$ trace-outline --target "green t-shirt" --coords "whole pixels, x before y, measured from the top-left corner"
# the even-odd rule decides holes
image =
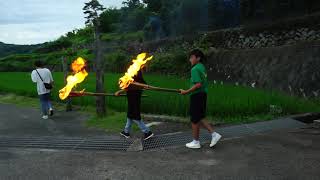
[[[191,72],[191,87],[198,83],[200,83],[203,85],[200,88],[191,93],[191,95],[194,94],[202,92],[208,93],[208,88],[207,73],[205,67],[202,63],[198,63],[192,67]]]

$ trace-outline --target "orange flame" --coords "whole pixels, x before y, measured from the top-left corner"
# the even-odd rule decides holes
[[[86,62],[83,58],[79,57],[78,57],[71,65],[74,75],[69,75],[66,80],[67,80],[67,85],[59,91],[59,98],[63,100],[67,98],[74,87],[79,83],[83,82],[86,77],[88,74],[85,69]]]
[[[147,57],[147,53],[142,53],[138,55],[137,58],[132,60],[133,63],[128,69],[124,76],[119,79],[119,86],[121,89],[125,89],[134,81],[133,77],[136,75],[143,65],[144,65],[150,60],[154,57],[153,56]]]

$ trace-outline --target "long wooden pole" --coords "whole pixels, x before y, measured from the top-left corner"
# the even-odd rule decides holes
[[[135,82],[133,82],[132,85],[143,88],[143,89],[148,90],[160,91],[165,92],[173,92],[180,93],[180,91],[181,90],[177,89],[164,88],[153,86],[151,86],[146,84]]]
[[[89,96],[106,96],[119,97],[114,95],[116,94],[110,93],[101,93],[85,92],[75,91],[71,91],[71,94],[70,92],[69,97],[74,97]],[[119,96],[121,97],[126,96],[128,95],[124,94],[120,94]],[[147,97],[146,95],[142,95],[142,97]]]

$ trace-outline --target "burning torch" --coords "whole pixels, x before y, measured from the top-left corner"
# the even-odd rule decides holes
[[[133,85],[136,87],[143,89],[156,91],[171,92],[175,92],[180,93],[180,90],[176,89],[163,88],[159,87],[151,86],[146,84],[135,82],[133,78],[140,70],[145,64],[153,58],[153,56],[147,57],[147,53],[142,53],[138,55],[137,58],[132,60],[133,64],[131,65],[130,66],[124,76],[119,79],[119,86],[121,89],[125,89],[129,87],[129,85]]]
[[[59,95],[60,99],[64,100],[65,99],[68,97],[73,97],[92,96],[115,96],[114,94],[110,93],[101,93],[85,92],[84,90],[80,91],[73,91],[72,89],[78,84],[84,81],[86,77],[88,74],[85,68],[86,64],[86,62],[83,58],[79,57],[71,64],[71,68],[73,72],[73,75],[69,75],[66,80],[67,80],[67,82],[66,86],[62,88],[59,92]],[[126,96],[125,94],[121,94],[118,96]],[[148,97],[146,96],[141,96],[144,97]]]

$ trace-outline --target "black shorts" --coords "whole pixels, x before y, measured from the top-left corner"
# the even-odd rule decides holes
[[[197,123],[199,122],[206,117],[206,111],[207,97],[207,93],[201,92],[202,93],[197,93],[190,96],[190,119],[192,123]]]
[[[141,120],[141,112],[140,108],[141,104],[141,99],[142,91],[128,91],[127,93],[128,109],[127,113],[127,117],[134,120]]]

